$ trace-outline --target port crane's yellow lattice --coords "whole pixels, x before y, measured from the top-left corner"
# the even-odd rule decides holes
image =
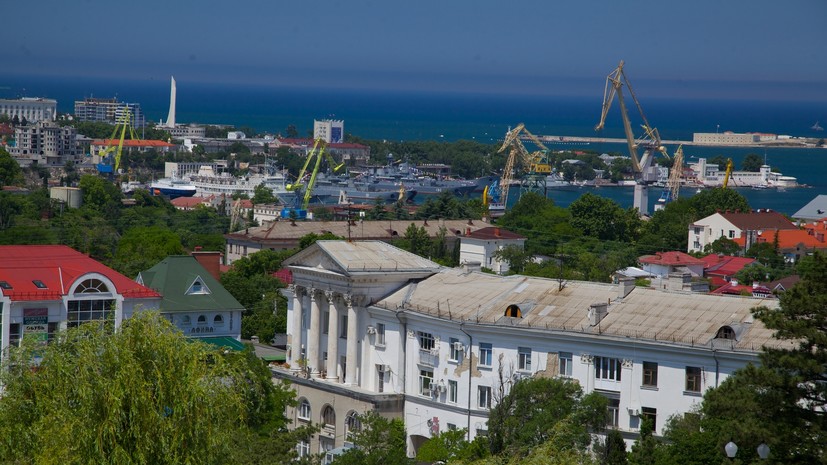
[[[120,169],[124,143],[128,130],[129,139],[134,140],[140,140],[132,125],[132,116],[129,107],[124,106],[123,110],[117,123],[113,129],[111,136],[107,141],[109,145],[103,150],[99,154],[100,159],[103,164],[106,160],[113,168],[114,173],[117,173]],[[108,159],[113,156],[114,160]],[[117,145],[115,142],[117,139]]]
[[[510,187],[518,177],[516,170],[519,161],[525,172],[520,177],[521,193],[529,191],[544,191],[546,176],[552,171],[547,157],[548,149],[539,139],[526,129],[524,123],[519,123],[517,126],[507,132],[502,145],[497,153],[501,153],[510,148],[509,153],[500,183],[500,198],[503,205],[507,202]],[[530,153],[522,143],[522,138],[527,138],[539,147],[539,151]]]

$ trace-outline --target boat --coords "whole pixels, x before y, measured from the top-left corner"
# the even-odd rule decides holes
[[[824,128],[820,126],[819,121],[816,121],[814,125],[811,128],[812,130],[817,131],[823,131],[824,129]]]
[[[191,197],[195,195],[197,189],[187,180],[175,176],[172,177],[159,179],[150,183],[150,192],[154,195],[162,195],[172,199],[180,197]]]
[[[295,193],[286,190],[286,177],[279,171],[269,171],[265,174],[250,174],[242,176],[234,176],[225,172],[218,173],[210,166],[201,166],[197,174],[189,176],[189,181],[196,187],[196,195],[203,197],[216,196],[222,196],[230,197],[237,194],[245,195],[249,198],[255,197],[255,189],[262,184],[269,189],[282,203],[288,204],[295,198]]]
[[[311,193],[315,202],[325,203],[332,199],[337,199],[340,204],[356,201],[363,202],[374,202],[380,199],[388,203],[400,201],[400,191],[402,192],[401,197],[406,203],[412,203],[418,193],[417,189],[410,188],[404,184],[384,188],[372,183],[360,182],[346,175],[338,176],[319,175]]]
[[[406,189],[417,191],[419,195],[438,195],[446,191],[458,196],[463,196],[482,189],[485,185],[482,180],[471,180],[457,179],[447,176],[434,176],[423,174],[423,169],[406,162],[397,164],[391,163],[379,166],[369,166],[366,172],[357,175],[354,179],[356,183],[373,185],[377,190],[397,190],[404,185]]]
[[[575,183],[570,182],[566,180],[557,172],[553,172],[546,177],[545,182],[545,187],[548,189],[572,189],[578,187]]]

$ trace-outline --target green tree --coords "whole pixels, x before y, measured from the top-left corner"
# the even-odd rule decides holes
[[[260,184],[254,188],[254,195],[252,199],[253,204],[257,205],[262,204],[273,204],[277,202],[276,198],[273,194],[272,190],[263,184]]]
[[[510,273],[517,274],[522,273],[526,266],[532,259],[532,255],[526,251],[523,247],[511,244],[497,250],[493,253],[493,257],[499,261],[508,263]]]
[[[148,269],[169,255],[180,255],[184,253],[180,237],[172,231],[162,227],[153,226],[151,227],[138,227],[128,230],[121,238],[118,244],[113,263],[114,268],[129,277],[136,277],[140,271]]]
[[[743,171],[754,172],[759,172],[761,167],[764,163],[763,159],[759,154],[750,153],[745,156],[743,160],[741,165]]]
[[[411,223],[405,231],[404,238],[408,245],[408,251],[415,254],[426,258],[429,255],[431,247],[431,242],[429,236],[423,225],[417,228],[415,224]]]
[[[100,177],[92,175],[83,175],[79,182],[79,186],[82,191],[82,197],[84,206],[109,216],[115,216],[119,209],[122,196],[120,189],[112,183],[107,181]]]
[[[654,438],[653,433],[654,426],[652,420],[648,418],[641,418],[641,423],[639,436],[633,445],[629,456],[628,463],[632,465],[653,465],[657,463],[658,445],[658,441]]]
[[[416,461],[432,463],[440,461],[447,462],[451,460],[469,458],[473,457],[473,453],[468,450],[471,446],[466,439],[467,433],[467,429],[456,429],[443,431],[434,436],[422,445],[417,452]]]
[[[226,358],[209,346],[187,340],[176,328],[155,312],[139,312],[113,333],[109,325],[84,325],[58,337],[46,347],[27,343],[11,353],[2,372],[4,392],[0,402],[0,460],[6,463],[56,463],[141,464],[226,463],[232,454],[234,432],[249,416],[246,402],[257,396],[245,390],[259,389],[249,383],[248,368],[241,358]]]
[[[621,434],[618,430],[612,429],[607,433],[605,446],[604,447],[604,458],[602,462],[605,465],[626,465],[628,462],[625,442]]]
[[[302,250],[308,247],[317,241],[322,240],[343,240],[344,238],[329,232],[324,232],[326,233],[320,234],[310,233],[300,238],[299,243],[299,249]]]
[[[585,193],[568,207],[572,217],[571,223],[573,227],[581,229],[585,235],[594,237],[603,240],[632,241],[637,239],[641,226],[641,222],[637,213],[634,209],[624,210],[615,201],[590,193]]]
[[[0,147],[0,186],[15,185],[22,183],[23,179],[22,171],[16,160],[2,147]]]
[[[723,236],[704,247],[704,253],[713,254],[733,255],[740,252],[741,248],[736,242],[724,236]]]
[[[333,465],[406,465],[412,462],[406,455],[406,435],[404,423],[399,419],[388,419],[373,411],[358,416],[362,428],[352,436],[354,447],[332,460]]]
[[[719,211],[724,211],[728,210],[732,211],[749,212],[751,211],[750,205],[744,196],[733,189],[711,188],[713,189],[706,189],[701,192],[694,195],[688,199],[690,207],[695,211],[695,219],[700,219],[711,215]]]

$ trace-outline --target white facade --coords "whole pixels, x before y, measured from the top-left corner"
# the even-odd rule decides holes
[[[344,142],[344,124],[343,120],[314,120],[314,139],[323,139],[327,144],[336,143],[340,143]]]
[[[505,274],[510,270],[508,262],[498,259],[494,254],[499,250],[511,245],[524,250],[525,238],[507,231],[502,231],[498,228],[485,228],[460,238],[460,253],[459,262],[463,264],[469,264],[477,261],[481,266],[489,269],[498,274]]]
[[[586,393],[597,392],[610,399],[610,425],[632,436],[639,430],[641,416],[655,417],[656,434],[661,434],[669,416],[688,412],[700,404],[704,391],[717,385],[737,369],[757,360],[757,350],[764,344],[776,344],[771,332],[753,319],[749,310],[756,305],[777,306],[776,300],[704,295],[635,288],[632,279],[613,284],[569,282],[519,276],[503,277],[440,267],[379,242],[351,243],[336,241],[321,241],[288,260],[295,282],[285,293],[289,301],[288,318],[290,374],[276,371],[276,376],[295,379],[305,389],[334,393],[349,392],[354,402],[372,395],[397,395],[404,400],[404,416],[409,442],[409,455],[435,433],[451,428],[468,428],[468,440],[487,431],[488,411],[513,383],[525,377],[563,377],[575,380]]]
[[[76,129],[69,126],[62,127],[50,121],[42,121],[15,128],[15,135],[16,145],[9,149],[10,153],[18,162],[22,166],[40,165],[53,166],[63,166],[68,161],[78,162],[82,155],[82,150],[78,142]]]
[[[693,142],[697,144],[722,145],[753,145],[759,142],[760,138],[760,134],[746,133],[736,133],[728,131],[721,133],[693,133]]]
[[[42,121],[55,121],[57,112],[57,101],[52,99],[38,98],[23,98],[19,99],[0,99],[0,114],[5,114],[12,120],[16,115],[20,121],[25,118],[27,122],[32,123]]]
[[[702,252],[706,246],[722,237],[733,240],[741,237],[742,231],[736,226],[729,221],[720,213],[716,213],[689,225],[688,247],[687,252]]]

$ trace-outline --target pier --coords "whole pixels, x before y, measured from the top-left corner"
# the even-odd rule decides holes
[[[792,138],[788,139],[779,139],[749,144],[745,143],[733,144],[722,144],[700,143],[689,140],[662,140],[662,145],[678,145],[712,147],[739,147],[748,148],[752,147],[763,148],[779,147],[780,148],[813,148],[817,146],[819,139],[813,138]],[[583,145],[596,143],[617,144],[626,144],[627,140],[623,138],[590,137],[576,136],[547,135],[537,135],[538,139],[545,144],[554,144]],[[532,142],[528,136],[523,135],[519,138],[526,142]]]

